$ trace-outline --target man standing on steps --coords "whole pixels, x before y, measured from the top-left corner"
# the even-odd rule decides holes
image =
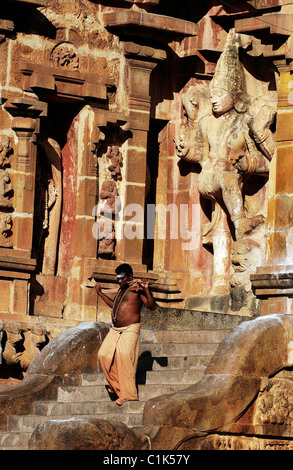
[[[101,346],[98,355],[99,360],[105,376],[110,386],[108,391],[119,396],[115,403],[120,406],[126,401],[138,400],[136,384],[135,378],[138,359],[139,349],[140,315],[142,304],[146,305],[150,310],[156,310],[156,304],[149,287],[148,281],[139,279],[133,281],[133,270],[129,264],[122,264],[115,269],[116,275],[120,287],[114,299],[114,301],[102,292],[100,284],[96,283],[94,279],[90,279],[98,294],[107,305],[112,308],[112,321],[113,325]]]

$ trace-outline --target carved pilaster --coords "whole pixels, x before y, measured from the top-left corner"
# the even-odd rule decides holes
[[[293,225],[292,221],[293,201],[293,185],[290,177],[292,165],[293,139],[293,102],[290,97],[293,77],[289,66],[284,60],[275,63],[279,70],[278,91],[278,104],[276,138],[276,152],[272,164],[270,174],[270,185],[268,207],[267,259],[265,265],[258,268],[255,274],[251,277],[256,296],[262,299],[262,314],[279,313],[293,313],[293,307],[292,303],[293,291],[292,273],[293,269],[293,246],[292,241]]]
[[[126,161],[125,175],[126,183],[125,189],[124,208],[131,204],[136,204],[143,209],[140,212],[142,216],[145,207],[145,203],[147,179],[147,141],[149,128],[151,104],[149,92],[151,71],[156,67],[156,62],[147,61],[144,55],[144,51],[142,51],[142,56],[134,59],[133,52],[131,57],[128,57],[129,73],[129,101],[130,119],[127,127],[131,132],[131,137],[128,141],[128,149]],[[143,252],[144,222],[143,215],[139,221],[139,214],[137,214],[135,225],[129,216],[124,221],[124,234],[135,230],[136,237],[132,238],[124,236],[121,248],[121,255],[122,259],[127,259],[131,264],[143,265]]]
[[[36,154],[35,136],[39,129],[39,115],[46,115],[46,104],[32,100],[18,98],[9,100],[5,104],[5,109],[11,113],[14,117],[12,121],[12,128],[17,138],[14,150],[14,160],[15,158],[13,179],[14,189],[14,210],[13,215],[14,237],[14,248],[21,251],[24,258],[31,258],[33,234],[34,201],[35,187],[35,176]]]

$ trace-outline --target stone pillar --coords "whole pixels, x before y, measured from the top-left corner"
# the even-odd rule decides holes
[[[124,220],[123,237],[121,248],[120,258],[125,260],[135,267],[135,265],[142,266],[143,250],[144,220],[143,214],[145,206],[146,187],[147,169],[146,165],[147,157],[147,143],[150,115],[150,102],[151,98],[149,94],[150,74],[155,67],[156,63],[144,60],[128,58],[129,70],[129,118],[128,129],[131,133],[131,137],[128,142],[125,177],[124,209],[131,204],[136,204],[142,208],[140,215],[136,213],[136,221],[134,226],[132,214],[126,215]],[[130,233],[132,229],[136,232],[136,236],[132,239],[126,235]]]
[[[12,122],[12,128],[15,132],[18,139],[17,149],[15,149],[16,157],[16,171],[15,192],[14,232],[15,247],[20,250],[24,251],[27,257],[31,256],[33,233],[34,196],[35,192],[35,175],[36,153],[36,148],[32,141],[33,134],[36,129],[36,120],[26,117],[15,117]]]
[[[289,99],[292,94],[292,73],[289,66],[282,63],[277,65],[280,73],[278,87],[278,104],[276,138],[276,153],[271,163],[270,170],[268,214],[267,251],[267,261],[265,266],[257,268],[256,274],[251,277],[256,296],[262,299],[261,315],[277,313],[286,314],[293,314],[293,305],[292,300],[293,292],[293,181],[291,176],[292,172],[293,144],[293,99]]]
[[[4,108],[13,116],[11,126],[16,136],[13,155],[11,159],[11,167],[10,174],[13,193],[11,199],[13,207],[12,215],[12,248],[0,248],[0,265],[1,291],[3,299],[0,311],[0,315],[14,314],[23,315],[29,315],[29,285],[31,274],[35,269],[37,261],[32,258],[34,208],[36,155],[35,134],[39,128],[39,116],[46,113],[46,104],[27,99],[18,98],[6,101]]]

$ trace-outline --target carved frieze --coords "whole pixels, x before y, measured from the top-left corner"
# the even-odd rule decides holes
[[[121,169],[123,165],[123,158],[118,146],[114,146],[109,149],[109,150],[106,156],[109,160],[110,161],[110,165],[108,166],[108,170],[109,170],[111,174],[111,178],[116,181],[120,181],[122,180]]]
[[[77,52],[75,48],[72,44],[64,42],[54,47],[50,55],[50,59],[54,67],[59,67],[64,69],[77,71],[79,68],[79,58]]]
[[[106,167],[107,169],[106,178],[102,183],[99,195],[100,200],[99,207],[98,229],[99,233],[99,247],[98,251],[99,255],[109,255],[113,257],[115,256],[115,246],[116,242],[115,235],[115,223],[121,209],[121,203],[117,183],[122,180],[121,170],[123,163],[123,157],[118,146],[110,146],[105,156],[107,163]]]
[[[9,248],[12,247],[11,237],[12,233],[11,231],[12,227],[12,218],[10,213],[13,211],[13,205],[11,199],[13,194],[13,190],[11,182],[9,173],[7,169],[10,165],[9,157],[12,151],[11,143],[8,137],[3,134],[0,138],[0,246]]]
[[[292,380],[284,379],[283,380],[271,379],[265,389],[261,394],[256,403],[256,408],[254,420],[254,425],[267,431],[277,426],[289,426],[291,429],[293,414],[293,403]]]

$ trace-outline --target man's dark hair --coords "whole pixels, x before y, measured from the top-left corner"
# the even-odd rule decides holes
[[[115,269],[116,274],[120,274],[124,273],[128,276],[133,276],[133,272],[132,268],[129,264],[125,263],[120,265]]]

